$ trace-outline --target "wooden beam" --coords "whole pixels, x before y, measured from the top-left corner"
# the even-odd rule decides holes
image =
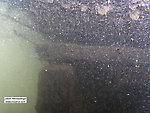
[[[42,53],[46,54],[50,59],[56,59],[75,60],[84,60],[101,62],[110,63],[120,63],[125,65],[128,64],[134,64],[138,66],[138,64],[150,65],[150,54],[149,49],[144,49],[129,47],[124,46],[120,47],[114,45],[106,46],[89,46],[73,44],[60,43],[56,43],[46,42],[48,43],[43,43],[37,44],[37,51],[39,54]]]

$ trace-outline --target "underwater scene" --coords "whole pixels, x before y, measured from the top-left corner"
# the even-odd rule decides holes
[[[0,113],[150,113],[150,0],[0,0]]]

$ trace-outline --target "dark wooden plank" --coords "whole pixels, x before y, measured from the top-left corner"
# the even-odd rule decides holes
[[[129,47],[121,46],[123,47],[118,47],[114,45],[110,46],[86,46],[74,44],[58,43],[53,43],[49,42],[51,43],[45,43],[37,44],[37,48],[36,48],[39,55],[41,54],[42,58],[45,54],[46,57],[50,59],[55,59],[74,60],[81,60],[94,61],[107,63],[117,63],[125,65],[134,64],[134,65],[138,64],[149,65],[150,63],[150,54],[148,49],[142,49]],[[42,54],[43,52],[44,54]]]

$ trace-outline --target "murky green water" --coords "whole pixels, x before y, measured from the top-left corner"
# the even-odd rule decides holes
[[[38,74],[41,68],[45,66],[43,62],[41,63],[32,43],[27,40],[30,39],[38,38],[39,34],[36,33],[4,16],[0,15],[0,67],[0,113],[35,113],[35,107],[37,96],[37,88]],[[6,96],[11,97],[15,96],[20,97],[28,97],[27,104],[6,104],[2,101],[4,101],[4,97],[8,97]],[[7,8],[7,4],[0,3],[2,7],[1,8],[1,12],[6,13]],[[15,13],[13,14],[11,15],[15,15]],[[19,14],[22,15],[24,14]],[[24,39],[27,38],[29,39]]]

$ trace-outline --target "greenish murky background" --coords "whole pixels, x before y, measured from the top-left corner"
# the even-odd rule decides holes
[[[34,48],[35,45],[31,43],[28,39],[30,40],[34,38],[36,39],[41,36],[40,35],[30,29],[27,28],[22,25],[19,24],[4,16],[5,15],[0,15],[0,67],[0,112],[3,113],[35,113],[35,107],[37,96],[37,88],[38,74],[41,68],[45,66],[46,64],[40,61],[38,56]],[[17,97],[28,97],[27,104],[5,104],[4,101],[4,97]],[[6,3],[0,2],[0,10],[1,14],[5,14],[7,13],[7,9],[8,7]],[[17,18],[27,19],[27,18],[23,12],[19,14],[18,13],[18,11],[13,10],[10,15],[18,15],[18,17]]]

